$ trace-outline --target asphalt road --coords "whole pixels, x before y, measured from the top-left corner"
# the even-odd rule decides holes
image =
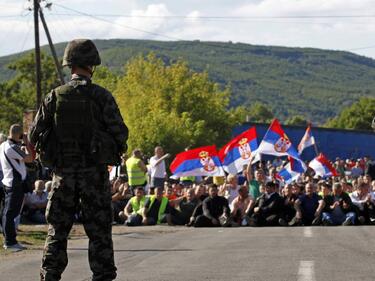
[[[289,228],[231,228],[199,229],[180,227],[157,226],[132,228],[118,227],[114,236],[116,264],[118,268],[118,280],[224,280],[279,281],[315,281],[319,280],[330,281],[375,281],[375,227],[370,226],[360,227],[311,227]],[[38,280],[38,275],[42,249],[33,249],[20,254],[12,254],[0,259],[0,281]],[[90,274],[87,259],[87,239],[70,240],[69,249],[69,264],[61,280],[70,281],[89,280]]]

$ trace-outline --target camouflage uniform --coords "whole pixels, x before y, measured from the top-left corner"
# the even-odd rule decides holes
[[[82,213],[83,225],[89,240],[89,262],[93,275],[92,280],[114,280],[116,276],[116,269],[114,259],[111,224],[112,220],[111,197],[107,166],[96,162],[95,158],[90,154],[90,143],[86,144],[89,149],[83,153],[63,142],[60,146],[57,159],[53,167],[53,181],[46,212],[46,218],[49,225],[41,268],[41,280],[60,280],[62,274],[68,263],[67,252],[67,238],[72,227],[75,215],[79,206]],[[98,85],[92,84],[89,78],[73,74],[71,82],[54,90],[46,97],[37,114],[28,137],[33,144],[37,143],[42,133],[56,125],[56,112],[57,96],[60,92],[69,91],[76,88],[81,89],[88,87],[90,96],[93,101],[92,106],[95,127],[107,131],[114,141],[118,148],[118,155],[126,149],[126,143],[128,132],[115,101],[111,94],[106,90]],[[61,141],[57,137],[57,142]]]

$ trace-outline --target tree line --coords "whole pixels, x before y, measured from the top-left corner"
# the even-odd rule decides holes
[[[207,72],[201,72],[193,71],[188,65],[186,61],[181,60],[168,64],[152,53],[146,55],[135,56],[125,64],[123,74],[114,73],[104,66],[98,67],[93,76],[93,82],[102,85],[111,91],[118,103],[121,112],[130,131],[128,144],[130,149],[138,147],[150,155],[155,145],[162,145],[168,152],[177,153],[188,147],[200,146],[214,143],[220,146],[231,138],[230,134],[233,127],[246,121],[268,123],[276,116],[269,106],[259,102],[255,102],[250,106],[230,107],[231,89],[229,85],[224,88],[218,84],[211,81]],[[0,84],[0,130],[6,132],[11,124],[22,121],[23,112],[35,107],[36,94],[34,67],[34,54],[30,53],[7,66],[17,74],[8,81]],[[371,130],[371,121],[375,114],[375,99],[370,97],[363,97],[350,106],[346,108],[337,116],[326,123],[325,127],[349,129]],[[59,85],[52,58],[42,52],[42,91],[46,94],[52,89]],[[310,121],[301,115],[295,115],[284,120],[284,124],[305,126]]]

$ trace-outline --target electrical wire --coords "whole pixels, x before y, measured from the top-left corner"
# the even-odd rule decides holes
[[[182,39],[175,37],[158,33],[141,29],[126,25],[120,24],[116,22],[110,21],[100,17],[90,14],[73,9],[59,4],[54,4],[60,7],[77,13],[84,16],[88,17],[104,22],[108,23],[112,25],[116,25],[127,29],[133,30],[147,34],[151,35],[179,41],[183,41]]]
[[[179,41],[187,41],[180,38],[158,33],[136,28],[130,26],[124,25],[105,19],[102,18],[96,15],[85,13],[59,4],[55,4],[58,6],[64,9],[72,11],[80,15],[88,17],[104,22],[108,23],[112,25],[116,25],[129,29],[135,30],[143,33],[150,34],[156,36],[174,40]],[[214,47],[224,49],[230,49],[238,51],[248,51],[248,48],[241,48],[242,44],[228,45],[224,45],[214,42],[204,42],[204,44]],[[366,49],[375,48],[375,46],[370,46],[368,47],[362,47],[353,49],[349,49],[346,51],[352,51]],[[354,16],[334,16],[337,17],[343,18],[348,17],[354,17]],[[297,18],[295,17],[283,17],[286,18]],[[356,16],[355,17],[359,17],[360,16]],[[328,16],[323,16],[326,17]]]
[[[25,46],[28,39],[33,26],[33,24],[30,24],[30,21],[31,17],[29,16],[27,20],[28,29],[26,33],[26,35],[22,43],[20,51],[17,53],[23,53],[21,52],[25,51]]]

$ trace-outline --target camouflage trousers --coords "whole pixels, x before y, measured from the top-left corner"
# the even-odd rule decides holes
[[[46,239],[41,269],[41,280],[49,281],[52,280],[59,280],[68,263],[67,250],[67,239],[73,224],[75,214],[79,205],[82,215],[82,219],[84,228],[89,240],[89,262],[91,270],[93,274],[92,281],[101,281],[114,280],[116,277],[116,268],[114,262],[114,258],[112,236],[112,222],[111,193],[108,178],[108,172],[105,166],[100,167],[95,167],[61,168],[56,170],[53,176],[52,190],[49,195],[49,199],[46,211],[46,218],[49,225],[47,238]]]

